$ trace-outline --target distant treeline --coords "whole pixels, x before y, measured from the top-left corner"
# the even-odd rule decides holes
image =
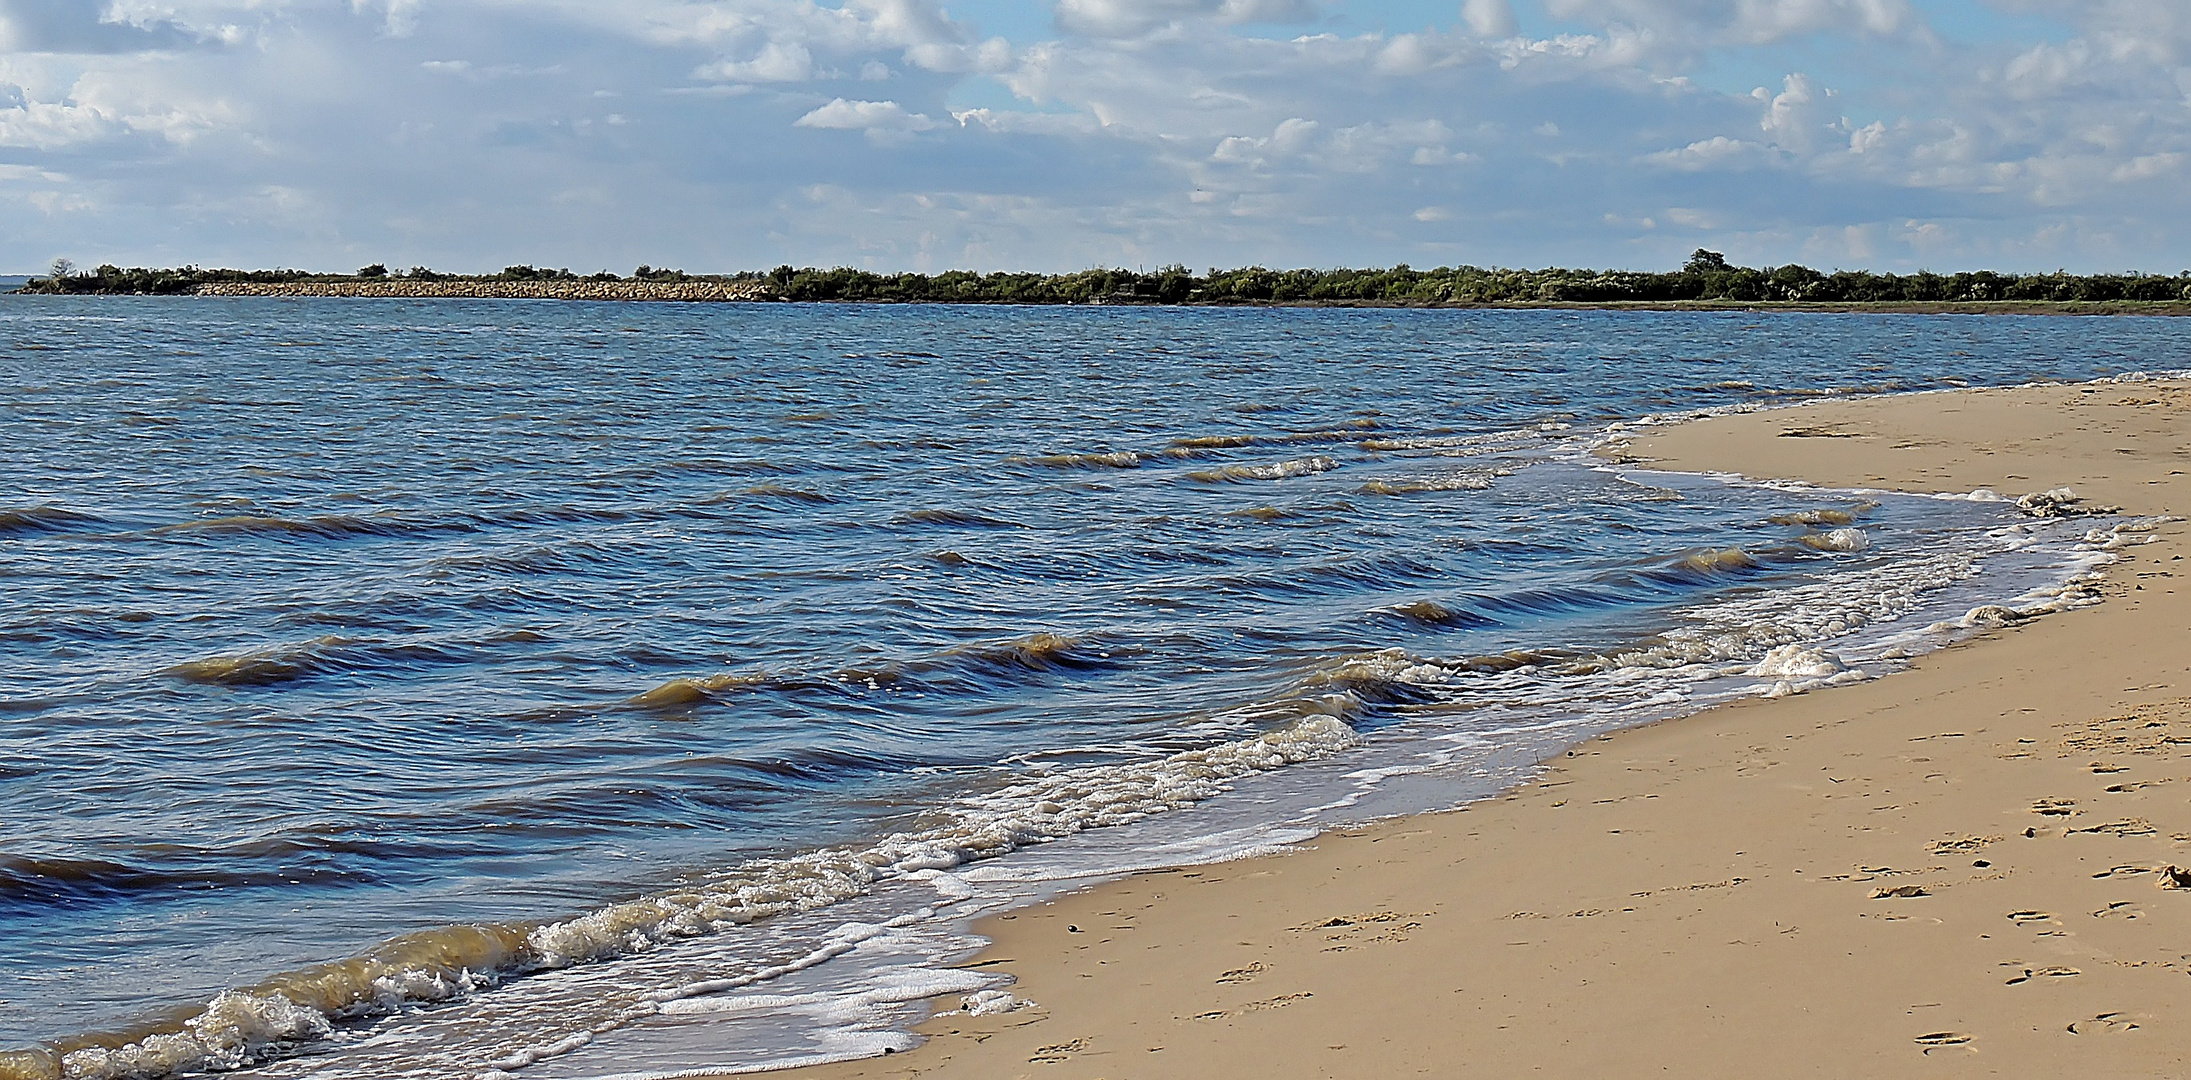
[[[566,270],[514,265],[495,275],[447,275],[421,266],[397,273],[377,264],[343,276],[292,270],[126,269],[108,265],[83,273],[58,263],[54,274],[34,280],[22,291],[37,293],[182,294],[217,283],[292,283],[372,280],[748,282],[763,285],[772,298],[788,301],[925,302],[960,303],[1366,304],[1659,303],[1699,301],[1826,303],[1919,303],[2191,301],[2191,270],[2173,277],[2145,274],[1883,273],[1817,270],[1799,265],[1757,268],[1730,265],[1719,253],[1698,250],[1680,270],[1665,273],[1563,269],[1520,270],[1472,267],[1274,270],[1256,267],[1195,273],[1178,264],[1147,272],[1098,268],[1065,274],[944,272],[880,274],[861,270],[778,267],[769,271],[705,276],[641,265],[628,279],[606,271],[582,276]]]
[[[377,263],[347,275],[287,269],[257,270],[210,269],[191,266],[176,268],[122,268],[109,264],[82,272],[60,259],[45,277],[34,278],[19,291],[27,293],[58,294],[183,295],[210,284],[277,284],[406,280],[430,282],[453,281],[643,281],[672,282],[758,280],[762,275],[750,273],[734,275],[692,275],[679,270],[659,270],[641,265],[629,278],[605,271],[581,276],[568,270],[516,265],[492,275],[464,275],[443,273],[421,266],[394,272]]]

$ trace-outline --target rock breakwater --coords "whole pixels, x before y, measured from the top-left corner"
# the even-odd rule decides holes
[[[743,280],[720,281],[550,280],[429,280],[391,279],[362,281],[348,280],[267,283],[255,282],[206,283],[193,289],[192,295],[387,298],[475,298],[561,300],[708,302],[754,302],[775,299],[766,282]]]

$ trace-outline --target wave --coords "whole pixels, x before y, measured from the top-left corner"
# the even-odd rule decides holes
[[[283,866],[261,871],[210,868],[198,869],[160,869],[104,860],[0,854],[0,915],[15,909],[36,914],[55,907],[78,907],[126,901],[151,894],[175,894],[233,888],[288,887],[377,880],[376,875],[339,867]]]
[[[944,651],[943,658],[962,662],[971,667],[990,672],[1048,671],[1062,669],[1081,669],[1106,666],[1112,657],[1111,653],[1102,649],[1098,641],[1046,632],[1040,632],[1022,637],[955,647]]]
[[[505,979],[645,950],[676,940],[723,932],[778,915],[817,909],[864,894],[883,881],[941,871],[1096,829],[1119,826],[1182,809],[1220,793],[1239,778],[1331,755],[1358,741],[1329,703],[1310,702],[1295,721],[1277,730],[1152,761],[1061,770],[951,804],[928,827],[893,834],[865,848],[831,848],[788,857],[754,861],[696,884],[653,893],[561,921],[462,925],[402,935],[353,957],[290,972],[250,987],[224,991],[196,1011],[129,1031],[66,1040],[39,1050],[0,1053],[0,1076],[13,1080],[148,1080],[187,1071],[235,1069],[280,1056],[332,1035],[340,1022],[394,1013],[410,1005],[443,1001],[499,985]],[[624,1016],[624,1024],[660,1013],[671,1001],[719,988],[703,983],[644,1000]]]
[[[435,569],[460,572],[519,574],[542,574],[570,570],[573,560],[562,550],[552,545],[536,544],[515,549],[444,556],[432,560],[429,565]]]
[[[1415,624],[1434,627],[1475,627],[1496,625],[1495,621],[1465,610],[1452,608],[1432,600],[1425,599],[1398,605],[1385,609],[1389,614]]]
[[[1192,471],[1187,474],[1190,479],[1203,482],[1228,482],[1285,479],[1311,475],[1339,468],[1338,462],[1331,457],[1319,455],[1315,457],[1263,464],[1225,466],[1217,469]]]
[[[1356,489],[1366,494],[1401,495],[1434,492],[1489,490],[1493,486],[1497,473],[1489,471],[1470,471],[1417,480],[1372,480]]]
[[[1020,682],[1030,675],[1108,667],[1129,651],[1111,647],[1095,639],[1040,632],[1021,637],[953,646],[924,658],[869,666],[849,666],[820,677],[792,672],[751,672],[675,678],[629,699],[628,703],[642,708],[676,710],[717,702],[741,692],[764,689],[782,691],[813,690],[840,692],[848,688],[909,684],[942,689],[946,683],[968,679]]]
[[[1854,528],[1839,528],[1822,533],[1807,534],[1799,539],[1803,545],[1822,551],[1853,553],[1866,550],[1870,544],[1869,538],[1862,530]]]
[[[784,500],[809,503],[824,503],[833,501],[829,495],[817,491],[770,482],[746,488],[740,494],[747,497]]]
[[[583,508],[564,505],[534,508],[528,507],[508,507],[492,511],[471,512],[464,515],[467,523],[480,526],[506,526],[513,525],[619,523],[664,515],[625,508]]]
[[[427,521],[394,515],[364,515],[327,514],[296,518],[243,514],[175,523],[156,527],[150,531],[156,535],[207,536],[245,535],[337,539],[366,536],[404,536],[424,531],[459,530],[471,527],[458,521]]]
[[[1698,576],[1715,576],[1727,573],[1756,569],[1761,565],[1757,558],[1740,547],[1702,549],[1680,556],[1668,566],[1672,570]]]
[[[477,657],[468,647],[428,642],[391,642],[326,635],[302,643],[275,646],[243,653],[214,656],[171,665],[161,673],[188,683],[234,687],[272,686],[330,673],[394,667],[468,663]]]
[[[673,679],[630,699],[630,704],[649,709],[681,709],[718,700],[725,695],[768,684],[770,680],[766,674],[723,674],[703,677]]]
[[[1020,523],[1005,519],[989,516],[980,512],[947,508],[925,508],[899,514],[890,519],[892,524],[940,525],[954,527],[1005,528],[1023,528]]]
[[[186,682],[225,686],[267,686],[292,681],[335,669],[339,666],[330,654],[353,640],[330,635],[314,639],[302,645],[274,647],[241,654],[223,655],[180,663],[165,669],[165,673]]]
[[[1118,469],[1138,467],[1144,460],[1143,454],[1131,451],[1112,452],[1068,453],[1028,457],[1017,457],[1009,459],[1011,463],[1026,464],[1059,469]]]
[[[1848,526],[1854,524],[1870,511],[1878,508],[1882,504],[1868,500],[1846,509],[1825,508],[1792,512],[1774,515],[1766,519],[1770,524],[1786,526]]]
[[[1359,444],[1362,449],[1372,451],[1431,451],[1444,455],[1472,456],[1514,449],[1539,443],[1548,436],[1567,429],[1569,425],[1559,424],[1536,430],[1522,430],[1460,435],[1432,435],[1365,439]]]
[[[105,523],[103,519],[95,515],[42,504],[32,507],[0,511],[0,537],[62,531],[82,526]]]

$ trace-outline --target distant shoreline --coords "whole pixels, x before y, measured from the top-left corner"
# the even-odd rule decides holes
[[[2026,274],[1985,271],[1898,274],[1851,270],[1825,272],[1799,265],[1745,267],[1729,264],[1721,254],[1700,249],[1679,269],[1664,272],[1551,268],[1528,270],[1487,267],[1273,269],[1255,266],[1198,273],[1176,263],[1150,271],[1103,267],[1058,274],[1010,271],[875,272],[855,269],[780,266],[767,270],[705,275],[641,265],[626,278],[607,271],[582,276],[567,269],[512,265],[497,274],[445,274],[420,265],[401,272],[376,263],[351,274],[282,269],[125,268],[107,264],[85,272],[60,259],[49,276],[28,281],[18,292],[39,294],[532,299],[1146,306],[1350,307],[1591,310],[1877,311],[1934,314],[2191,314],[2191,273]]]
[[[179,293],[78,292],[66,295],[172,295],[188,297],[268,297],[364,299],[520,299],[524,300],[718,303],[946,304],[956,306],[1103,306],[1237,308],[1319,308],[1600,311],[1875,313],[1914,314],[2096,316],[2191,316],[2191,301],[2055,301],[2039,300],[1939,301],[1648,300],[1638,301],[1404,301],[1351,299],[1251,300],[1233,299],[1168,301],[1154,297],[1105,296],[1076,301],[897,299],[789,299],[774,292],[764,280],[639,281],[450,279],[434,280],[388,279],[205,283]],[[39,295],[26,289],[17,294]]]
[[[219,282],[199,285],[184,295],[207,297],[325,297],[371,299],[506,299],[686,302],[759,302],[773,299],[764,283],[752,281],[534,280],[386,280],[316,281],[276,283],[246,282]]]

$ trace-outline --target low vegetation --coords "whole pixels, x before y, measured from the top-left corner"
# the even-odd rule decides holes
[[[1122,269],[1091,269],[1067,274],[946,272],[880,274],[862,270],[779,267],[769,271],[707,276],[641,265],[628,278],[604,271],[582,277],[568,270],[514,265],[495,275],[448,275],[421,266],[398,272],[376,263],[353,274],[321,274],[297,270],[149,269],[104,265],[86,272],[57,262],[54,273],[32,280],[22,291],[31,293],[182,294],[220,283],[299,284],[364,281],[737,282],[761,285],[776,300],[795,301],[1059,304],[1108,303],[1313,305],[1318,304],[1441,305],[1682,303],[1689,302],[1834,304],[2139,303],[2191,301],[2191,270],[2175,276],[2147,274],[1884,273],[1816,270],[1805,266],[1747,267],[1731,265],[1718,253],[1699,250],[1678,271],[1658,272],[1461,267],[1365,269],[1214,269],[1200,275],[1179,264],[1144,272]]]

